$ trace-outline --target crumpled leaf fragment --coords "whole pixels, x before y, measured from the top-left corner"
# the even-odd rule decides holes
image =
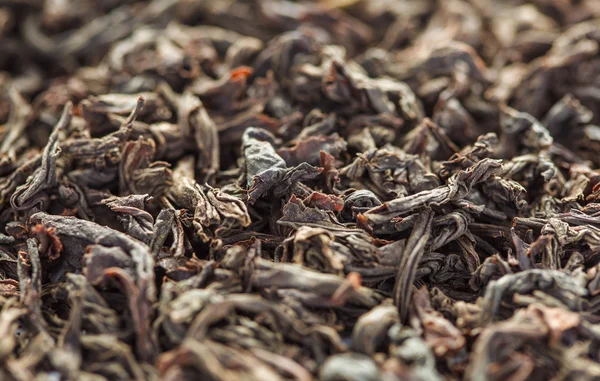
[[[72,103],[68,103],[64,108],[60,119],[53,130],[44,149],[41,160],[41,165],[28,180],[27,183],[17,188],[9,200],[12,208],[18,210],[27,210],[35,207],[44,211],[47,195],[43,195],[43,191],[56,185],[57,180],[56,171],[56,164],[57,158],[61,151],[58,145],[59,135],[62,130],[68,127],[71,121],[72,115]]]

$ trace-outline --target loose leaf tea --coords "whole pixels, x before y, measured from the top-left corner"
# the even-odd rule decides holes
[[[598,380],[600,375],[600,6],[599,0],[224,0],[76,1],[29,0],[0,3],[0,381],[109,381],[150,380],[275,381]]]

